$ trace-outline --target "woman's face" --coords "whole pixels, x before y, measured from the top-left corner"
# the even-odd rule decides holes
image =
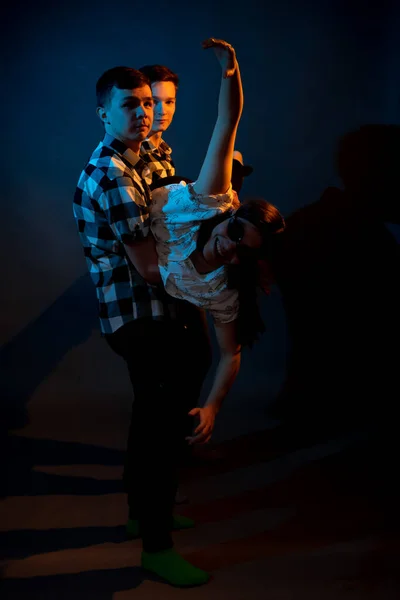
[[[214,227],[208,240],[203,249],[203,255],[206,261],[215,268],[225,265],[232,264],[238,264],[243,256],[257,258],[258,253],[257,250],[262,246],[262,238],[258,229],[251,223],[239,217],[232,217],[223,221]]]

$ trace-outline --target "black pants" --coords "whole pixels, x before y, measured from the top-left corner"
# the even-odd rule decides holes
[[[126,360],[134,393],[134,397],[124,470],[124,483],[128,498],[130,516],[138,519],[144,550],[148,552],[160,551],[172,547],[171,530],[174,501],[177,487],[177,471],[185,445],[185,436],[189,434],[193,424],[187,412],[196,406],[204,379],[211,363],[211,349],[204,315],[193,306],[184,310],[178,320],[166,322],[141,319],[124,326],[106,338],[112,349]]]

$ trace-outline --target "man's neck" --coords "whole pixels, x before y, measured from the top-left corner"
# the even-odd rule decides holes
[[[158,149],[162,141],[162,132],[155,132],[148,137],[149,141]]]

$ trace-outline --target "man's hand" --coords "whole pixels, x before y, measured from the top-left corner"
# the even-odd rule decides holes
[[[204,49],[213,47],[216,56],[222,68],[224,78],[232,77],[235,72],[236,68],[236,57],[234,48],[230,44],[223,40],[212,38],[208,38],[201,43]]]
[[[200,423],[194,431],[194,435],[184,438],[189,442],[189,446],[195,443],[205,443],[209,441],[211,437],[213,431],[215,419],[217,411],[213,405],[209,405],[202,408],[195,408],[191,410],[188,414],[191,416],[198,416],[200,420]]]

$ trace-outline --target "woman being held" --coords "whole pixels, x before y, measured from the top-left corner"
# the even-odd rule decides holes
[[[189,414],[199,416],[200,422],[193,435],[187,438],[190,443],[207,442],[211,436],[216,415],[239,370],[242,345],[251,345],[263,328],[256,302],[257,287],[260,283],[260,265],[267,260],[273,238],[284,229],[284,220],[276,207],[263,200],[249,200],[240,204],[231,186],[232,164],[236,134],[243,106],[243,93],[239,69],[234,49],[227,42],[211,38],[202,43],[204,48],[213,48],[222,68],[217,120],[198,179],[191,184],[188,179],[177,177],[159,180],[153,189],[150,219],[158,257],[158,267],[166,292],[172,296],[186,300],[209,311],[213,321],[220,350],[220,358],[212,388],[203,407],[192,409]]]

